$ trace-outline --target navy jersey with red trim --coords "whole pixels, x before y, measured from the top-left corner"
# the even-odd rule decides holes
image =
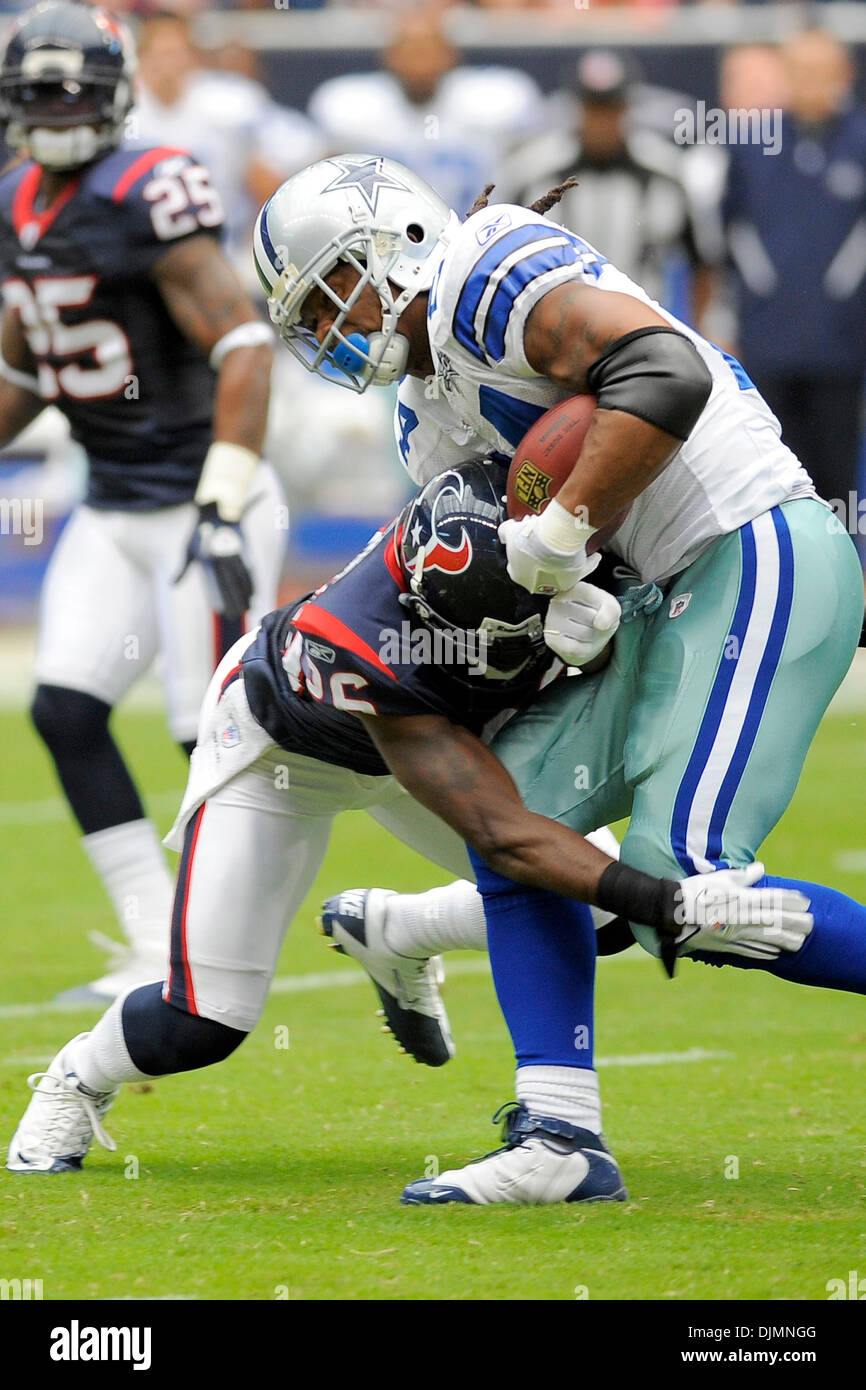
[[[375,535],[364,550],[342,572],[316,592],[268,615],[242,659],[245,687],[253,715],[283,748],[363,773],[383,776],[388,770],[357,715],[409,716],[440,715],[481,735],[492,722],[529,703],[549,677],[563,667],[547,649],[532,666],[509,682],[472,674],[446,639],[418,621],[400,600],[407,588],[394,547],[398,522]]]
[[[168,148],[120,147],[85,168],[47,208],[36,204],[41,169],[28,160],[12,166],[0,177],[0,270],[5,307],[19,316],[36,368],[41,395],[65,414],[90,463],[88,503],[101,508],[150,509],[184,502],[192,496],[211,437],[215,376],[202,353],[175,325],[151,276],[153,266],[172,244],[193,234],[218,234],[223,209],[204,169],[186,152]]]

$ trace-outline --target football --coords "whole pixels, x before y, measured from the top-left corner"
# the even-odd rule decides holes
[[[580,454],[596,404],[596,397],[588,393],[567,398],[550,409],[536,421],[517,446],[510,466],[507,483],[507,504],[509,517],[518,520],[541,513],[569,476]],[[587,553],[592,553],[606,543],[621,526],[630,509],[626,508],[619,512],[592,536],[587,546]]]

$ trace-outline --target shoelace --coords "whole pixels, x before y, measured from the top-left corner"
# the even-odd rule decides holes
[[[654,581],[646,584],[634,585],[623,592],[619,597],[621,612],[621,622],[628,623],[641,613],[649,616],[659,608],[663,601],[664,595],[660,587]],[[637,574],[627,566],[616,566],[614,570],[615,579],[638,579]]]
[[[65,1078],[62,1079],[48,1072],[38,1072],[30,1075],[27,1080],[27,1084],[34,1092],[38,1092],[42,1081],[52,1082],[56,1090],[62,1093],[62,1098],[70,1101],[74,1099],[82,1105],[94,1136],[103,1147],[110,1151],[116,1150],[117,1146],[115,1142],[103,1127],[94,1101],[78,1088],[69,1084]]]

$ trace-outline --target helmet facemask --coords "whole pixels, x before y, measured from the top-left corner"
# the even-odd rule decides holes
[[[89,163],[105,150],[115,147],[122,139],[124,119],[132,104],[131,86],[127,79],[116,75],[77,74],[75,61],[81,55],[61,52],[56,55],[39,54],[41,63],[33,75],[27,75],[25,66],[20,73],[3,77],[0,114],[7,123],[4,138],[10,149],[26,154],[44,168],[58,172],[70,171]]]
[[[427,600],[417,593],[409,592],[400,596],[400,603],[409,609],[423,625],[441,633],[446,647],[446,659],[453,679],[461,680],[456,671],[461,670],[467,678],[506,681],[512,681],[547,652],[542,619],[537,612],[518,623],[512,624],[487,616],[475,628],[460,628],[434,609]]]
[[[360,226],[336,236],[302,268],[290,264],[284,269],[268,303],[270,316],[287,348],[308,370],[361,394],[371,385],[392,385],[405,374],[409,349],[408,339],[398,332],[398,319],[418,292],[414,286],[396,293],[387,276],[403,252],[399,233]],[[366,338],[357,333],[346,336],[343,325],[368,284],[376,290],[382,310],[382,328]],[[299,322],[304,301],[314,289],[320,289],[338,311],[322,343]],[[356,271],[359,279],[345,300],[327,281],[327,276],[341,263]]]

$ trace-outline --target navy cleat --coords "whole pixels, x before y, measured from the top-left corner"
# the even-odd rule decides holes
[[[602,1137],[557,1118],[532,1115],[523,1104],[512,1103],[495,1113],[494,1124],[503,1117],[503,1147],[459,1169],[445,1171],[436,1178],[418,1180],[407,1185],[400,1200],[404,1205],[485,1204],[542,1204],[560,1202],[626,1201],[628,1195],[619,1170]]]
[[[320,931],[330,939],[334,948],[356,960],[367,972],[378,994],[385,1023],[382,1030],[392,1032],[403,1050],[422,1063],[436,1067],[445,1064],[456,1053],[447,1016],[439,990],[439,958],[421,959],[399,955],[388,946],[385,933],[385,903],[391,892],[381,889],[347,890],[327,900],[317,921]]]

